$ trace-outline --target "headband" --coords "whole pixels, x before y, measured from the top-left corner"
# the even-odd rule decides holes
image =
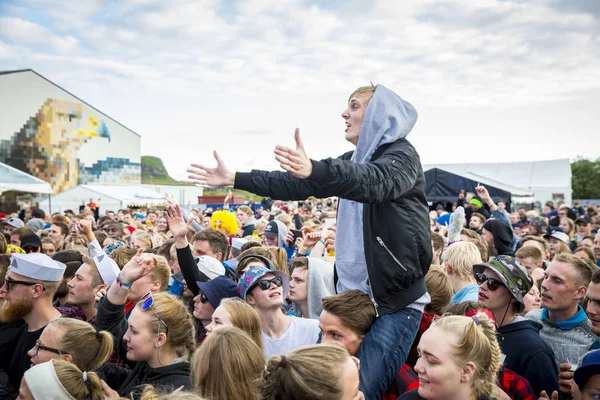
[[[54,359],[50,361],[36,365],[28,370],[24,374],[24,379],[31,394],[34,399],[60,399],[77,400],[69,394],[60,381],[56,373],[53,363]]]

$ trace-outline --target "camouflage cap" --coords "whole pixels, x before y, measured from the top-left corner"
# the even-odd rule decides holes
[[[542,234],[544,234],[547,232],[548,224],[544,218],[540,216],[533,218],[531,218],[529,222],[530,222],[531,226],[535,227],[538,232]]]
[[[482,273],[486,267],[495,272],[514,298],[521,304],[521,312],[524,307],[524,297],[529,291],[533,285],[533,281],[526,269],[515,257],[502,255],[497,257],[496,257],[486,263],[473,265],[473,269],[474,273]]]

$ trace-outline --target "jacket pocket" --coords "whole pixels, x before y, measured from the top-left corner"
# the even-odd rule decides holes
[[[381,247],[387,252],[397,265],[401,267],[407,273],[407,269],[398,259],[392,252],[381,238],[382,237],[378,236],[376,238]]]

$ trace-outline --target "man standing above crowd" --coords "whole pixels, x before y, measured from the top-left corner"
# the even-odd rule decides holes
[[[303,200],[311,196],[322,198],[336,196],[340,197],[337,220],[336,254],[337,292],[357,289],[369,294],[376,308],[378,318],[364,340],[358,355],[361,361],[361,387],[367,399],[381,398],[404,363],[417,331],[424,307],[429,301],[424,279],[432,259],[428,206],[425,196],[425,179],[418,153],[406,139],[417,120],[417,113],[413,106],[382,85],[359,88],[349,97],[347,109],[342,114],[346,127],[346,140],[356,146],[356,150],[335,159],[311,160],[305,152],[298,129],[295,133],[296,150],[279,146],[275,150],[275,157],[285,172],[253,171],[249,173],[231,173],[216,153],[217,168],[194,164],[188,171],[195,184],[215,186],[230,186],[278,199]]]

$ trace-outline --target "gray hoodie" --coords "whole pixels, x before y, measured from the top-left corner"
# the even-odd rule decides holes
[[[332,265],[326,261],[321,259],[308,257],[307,294],[308,312],[308,316],[303,316],[298,304],[294,302],[294,315],[298,317],[303,317],[311,319],[319,319],[322,309],[322,298],[335,294],[334,275],[334,270]]]
[[[387,88],[378,84],[376,90],[367,107],[363,120],[356,149],[352,157],[352,162],[362,164],[369,163],[376,149],[382,145],[392,143],[407,136],[415,124],[418,115],[414,107]],[[337,292],[358,289],[372,296],[368,281],[368,276],[364,251],[363,232],[363,204],[350,200],[340,199],[339,204],[337,222],[336,249],[336,264],[338,277],[337,286]]]
[[[284,223],[278,220],[272,220],[277,224],[278,228],[278,247],[284,247],[284,242],[288,232],[288,229]]]

